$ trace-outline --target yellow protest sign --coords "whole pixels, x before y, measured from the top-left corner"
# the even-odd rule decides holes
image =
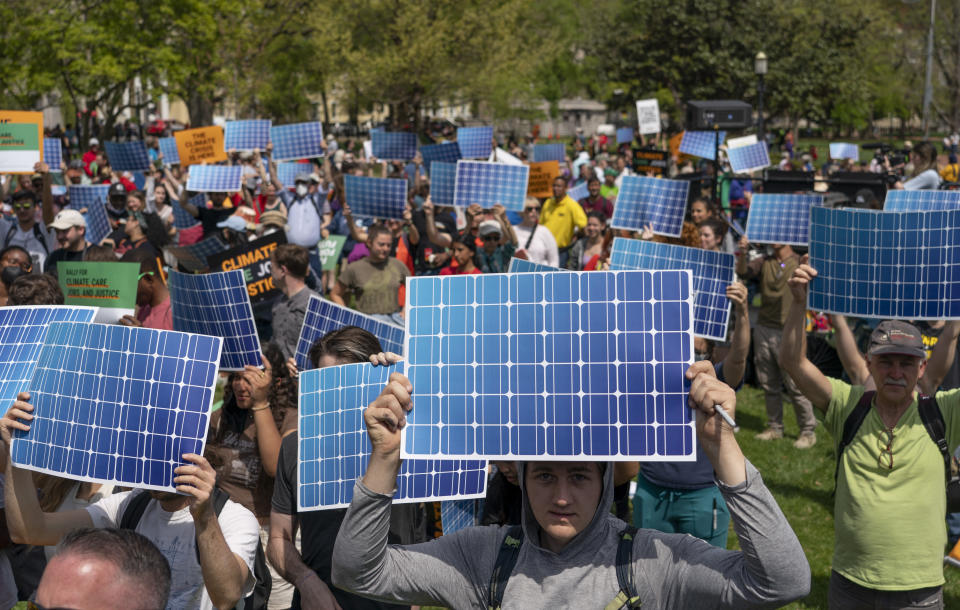
[[[186,166],[206,162],[226,161],[227,157],[224,146],[224,135],[223,128],[219,126],[210,126],[174,132],[174,135],[181,165]]]
[[[529,175],[527,195],[533,197],[544,198],[553,196],[552,187],[552,182],[560,175],[559,164],[557,160],[531,163]]]
[[[43,112],[9,111],[0,111],[0,173],[33,173],[35,164],[43,160]]]

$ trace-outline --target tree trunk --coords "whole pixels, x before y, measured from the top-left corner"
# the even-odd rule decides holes
[[[191,89],[186,99],[187,107],[190,119],[190,126],[195,127],[208,126],[213,124],[213,103],[208,99],[198,93],[195,89]]]

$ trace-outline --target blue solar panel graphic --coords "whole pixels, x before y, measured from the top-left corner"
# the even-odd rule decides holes
[[[498,203],[507,209],[519,212],[523,210],[529,176],[529,166],[462,160],[457,162],[454,202],[454,206],[465,207],[477,202],[484,208],[489,208]]]
[[[173,212],[173,224],[176,229],[187,229],[197,225],[200,221],[191,215],[187,210],[180,205],[179,201],[174,201],[170,201]],[[206,197],[204,194],[200,193],[190,198],[189,202],[198,208],[205,207]]]
[[[188,251],[205,264],[207,257],[224,251],[228,249],[227,245],[216,235],[212,235],[200,241],[185,247]]]
[[[648,224],[652,225],[653,233],[676,237],[681,235],[690,183],[688,181],[627,175],[623,177],[611,222],[611,227],[632,230],[641,230]]]
[[[276,164],[277,172],[277,179],[287,188],[292,190],[295,186],[295,179],[298,174],[303,173],[313,173],[315,166],[312,164],[293,162],[285,162]]]
[[[233,192],[240,191],[242,179],[243,166],[201,165],[194,165],[190,167],[186,190],[196,192]]]
[[[629,127],[617,128],[616,134],[617,144],[631,143],[634,138],[634,132],[633,128]]]
[[[373,156],[383,160],[411,160],[415,157],[417,150],[417,134],[408,132],[401,132],[371,131],[372,152]]]
[[[786,244],[801,246],[806,246],[810,240],[808,236],[811,207],[823,205],[823,197],[819,195],[779,194],[755,194],[752,199],[746,226],[746,235],[749,242],[756,243]]]
[[[829,145],[830,158],[835,159],[851,159],[855,161],[859,161],[859,152],[857,144],[837,142],[831,142]]]
[[[404,332],[403,328],[386,323],[372,317],[313,295],[309,300],[295,356],[296,366],[301,370],[308,370],[315,368],[309,358],[309,350],[317,340],[329,333],[347,326],[356,326],[362,328],[377,337],[384,351],[402,354]]]
[[[121,172],[126,171],[148,171],[150,167],[150,159],[143,141],[119,142],[104,141],[105,150],[110,166],[114,170]]]
[[[62,145],[59,138],[44,138],[43,143],[43,159],[51,172],[62,172],[61,166],[63,162],[62,151]]]
[[[262,366],[260,341],[256,329],[243,271],[232,271],[195,275],[171,271],[168,280],[174,330],[207,335],[223,338],[223,349],[220,361],[220,368],[229,371],[243,370],[245,365]]]
[[[441,205],[450,206],[454,205],[457,164],[453,163],[434,161],[432,167],[430,174],[430,196],[433,203],[437,205]]]
[[[169,331],[108,325],[59,322],[51,324],[30,385],[35,418],[28,433],[16,432],[11,452],[15,464],[28,469],[80,480],[117,483],[137,488],[175,491],[173,469],[185,463],[180,456],[186,453],[203,454],[219,359],[220,339]]]
[[[538,263],[523,259],[512,257],[509,264],[508,273],[520,273],[543,272],[559,271],[562,269],[544,264]]]
[[[582,199],[586,198],[589,194],[588,186],[586,182],[580,184],[568,189],[567,194],[573,199],[578,202]]]
[[[381,178],[364,177],[346,174],[344,178],[345,197],[353,216],[388,219],[401,219],[407,202],[407,192],[408,184],[405,179]]]
[[[432,163],[437,162],[443,162],[455,165],[458,160],[462,158],[457,142],[445,142],[439,144],[422,146],[420,150],[424,165],[428,173],[432,177]]]
[[[450,535],[463,529],[477,525],[478,518],[482,511],[483,500],[479,499],[473,500],[450,500],[441,502],[441,526],[443,535]]]
[[[324,156],[322,123],[318,122],[306,122],[277,126],[273,126],[270,130],[270,138],[273,144],[273,160],[280,161],[320,157]]]
[[[456,142],[460,151],[462,158],[467,159],[487,159],[491,155],[493,147],[493,126],[479,126],[477,127],[461,127],[457,129],[457,138]]]
[[[884,204],[884,211],[946,211],[960,208],[960,191],[942,190],[888,190]]]
[[[566,152],[564,143],[552,143],[550,144],[538,144],[534,146],[533,153],[533,162],[541,162],[555,160],[562,164],[566,162]]]
[[[403,371],[403,363],[385,367],[363,363],[330,367],[303,372],[300,377],[298,465],[298,509],[302,511],[345,507],[350,504],[356,480],[365,473],[371,447],[361,412],[380,394],[391,373]],[[430,501],[448,498],[462,499],[484,497],[486,487],[486,462],[479,460],[405,460],[401,465],[394,503]]]
[[[727,152],[732,170],[737,173],[747,173],[768,167],[770,164],[769,151],[765,142],[759,142],[730,149]]]
[[[679,146],[679,152],[712,160],[715,160],[715,147],[724,144],[726,132],[720,130],[718,144],[715,143],[715,132],[711,131],[685,131]]]
[[[265,150],[270,140],[272,120],[255,119],[251,120],[226,121],[224,129],[224,150]]]
[[[708,251],[702,249],[633,239],[615,238],[611,251],[610,266],[612,270],[633,270],[637,269],[660,270],[689,270],[693,273],[694,332],[697,336],[720,341],[725,341],[729,319],[730,303],[726,296],[726,288],[735,281],[735,258],[732,254]]]
[[[97,312],[97,307],[57,306],[12,306],[0,308],[0,409],[4,414],[15,400],[18,393],[27,391],[48,326],[52,322],[66,321],[75,322],[92,322]]]
[[[810,247],[810,263],[819,273],[810,284],[808,299],[810,309],[868,318],[922,320],[960,319],[960,211],[898,212],[814,207],[811,212]]]
[[[109,185],[68,185],[69,209],[81,210],[85,208],[89,208],[92,204],[97,203],[103,204],[107,201],[109,190]]]
[[[693,421],[687,403],[687,383],[683,376],[693,357],[693,307],[690,271],[592,271],[417,277],[407,278],[406,343],[407,375],[413,386],[413,409],[408,416],[401,448],[402,457],[431,458],[554,460],[559,459],[614,460],[695,460]]]
[[[176,145],[176,141],[174,137],[164,137],[158,139],[158,147],[163,156],[163,163],[167,166],[180,164],[179,152]]]

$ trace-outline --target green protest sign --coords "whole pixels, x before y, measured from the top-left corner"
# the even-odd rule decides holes
[[[340,235],[331,235],[318,243],[318,253],[322,266],[322,270],[333,270],[335,267],[346,240],[346,236]]]
[[[134,315],[140,265],[136,263],[104,262],[70,262],[64,261],[57,264],[58,278],[67,305],[95,306],[100,308],[94,322],[111,324],[116,322],[125,315]]]

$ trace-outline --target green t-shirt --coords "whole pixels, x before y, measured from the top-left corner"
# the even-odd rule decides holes
[[[947,539],[945,520],[946,507],[943,457],[924,427],[915,400],[894,428],[893,469],[878,466],[879,453],[887,446],[880,439],[885,427],[875,409],[871,410],[841,457],[835,500],[835,547],[833,569],[855,583],[872,589],[894,591],[938,586],[944,583],[942,560]],[[830,379],[832,393],[825,417],[825,425],[833,436],[835,451],[842,437],[844,422],[863,394],[865,388]],[[947,442],[952,453],[960,441],[960,390],[937,393],[937,400],[945,421]]]

